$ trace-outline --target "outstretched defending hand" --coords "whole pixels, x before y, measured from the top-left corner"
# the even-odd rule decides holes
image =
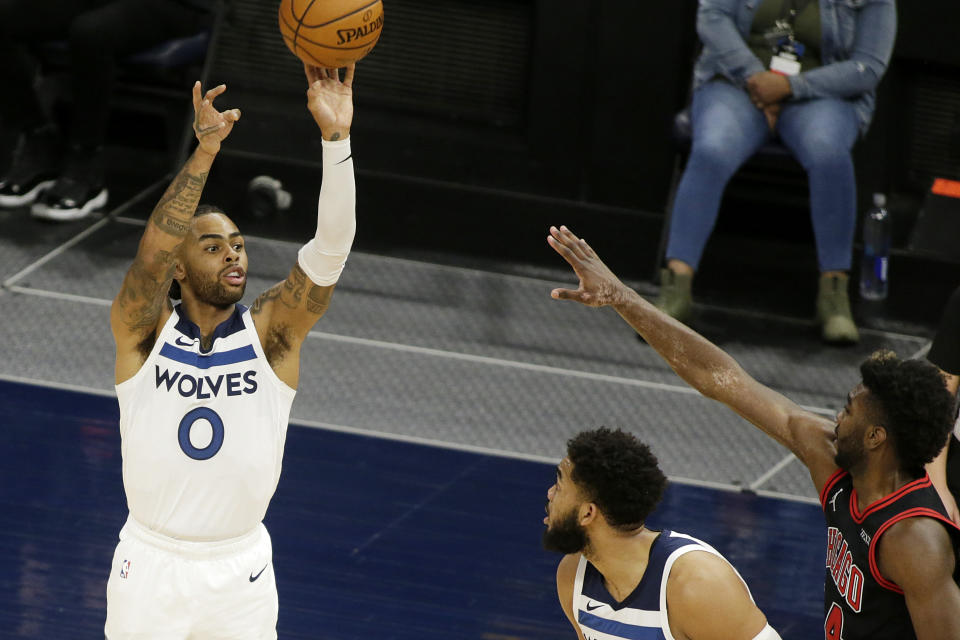
[[[352,86],[356,66],[352,64],[346,67],[343,81],[339,80],[339,69],[330,69],[303,64],[309,87],[307,92],[308,108],[320,128],[324,139],[332,141],[344,139],[349,135],[353,115]]]
[[[214,99],[226,91],[226,85],[222,84],[209,90],[201,97],[202,87],[198,80],[193,87],[192,95],[195,114],[193,127],[201,149],[213,155],[218,153],[222,142],[231,132],[234,124],[241,118],[240,109],[231,109],[220,113],[212,104]]]
[[[574,300],[588,306],[599,307],[614,304],[623,300],[629,289],[611,272],[585,240],[579,238],[563,225],[559,229],[551,226],[548,244],[569,263],[580,280],[578,290],[562,289],[554,289],[550,295],[556,299]]]

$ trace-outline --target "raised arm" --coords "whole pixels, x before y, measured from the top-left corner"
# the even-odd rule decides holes
[[[194,128],[199,145],[167,189],[150,216],[133,262],[111,307],[111,326],[117,348],[115,379],[118,384],[134,375],[139,369],[153,345],[158,330],[169,316],[171,309],[167,295],[173,276],[175,253],[190,228],[190,222],[198,203],[210,169],[223,139],[227,137],[240,116],[239,110],[217,111],[212,104],[214,99],[225,91],[225,85],[218,86],[201,95],[201,87],[198,81],[193,87],[192,96],[195,113]]]
[[[620,281],[605,265],[589,245],[565,227],[551,227],[547,243],[571,265],[581,282],[577,290],[556,289],[551,293],[553,298],[573,300],[592,307],[612,306],[670,366],[682,379],[705,396],[723,403],[793,452],[808,468],[818,492],[835,470],[834,423],[807,411],[781,394],[761,384],[749,375],[732,357],[702,336],[662,312]]]
[[[272,287],[256,299],[251,312],[268,360],[280,379],[295,389],[298,382],[300,348],[309,331],[326,311],[352,245],[356,228],[355,204],[356,196],[353,166],[349,135],[353,115],[352,88],[354,65],[348,66],[341,82],[337,69],[324,69],[304,65],[308,83],[308,108],[321,130],[323,175],[318,202],[316,235],[299,252],[297,261],[286,280]]]

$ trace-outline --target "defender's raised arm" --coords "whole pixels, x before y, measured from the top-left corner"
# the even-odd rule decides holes
[[[592,307],[610,306],[645,339],[684,381],[707,397],[722,402],[793,452],[808,468],[818,491],[837,467],[834,461],[833,423],[807,411],[781,394],[761,384],[753,378],[727,353],[693,330],[662,312],[620,281],[606,266],[588,244],[565,227],[551,227],[547,243],[571,265],[580,280],[578,290],[554,289],[551,296],[557,299],[573,300]]]

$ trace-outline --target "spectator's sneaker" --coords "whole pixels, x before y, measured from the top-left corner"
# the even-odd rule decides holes
[[[48,126],[28,133],[22,134],[19,139],[15,150],[10,168],[4,176],[0,177],[0,208],[13,208],[25,206],[35,202],[42,192],[53,185],[59,170],[59,139],[55,128]]]
[[[100,185],[95,185],[82,182],[74,178],[64,176],[57,180],[53,186],[42,194],[39,200],[32,205],[31,213],[34,217],[54,221],[72,221],[84,218],[94,211],[101,209],[108,203],[108,190]]]

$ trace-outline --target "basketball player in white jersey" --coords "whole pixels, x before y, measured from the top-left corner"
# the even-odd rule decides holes
[[[627,640],[663,638],[667,640],[779,640],[780,636],[770,627],[739,574],[714,548],[699,540],[670,530],[652,531],[643,524],[658,503],[667,482],[648,446],[622,430],[601,429],[579,433],[567,443],[567,456],[558,464],[556,482],[549,490],[543,544],[546,549],[566,554],[557,570],[557,592],[562,607],[581,640]]]
[[[248,262],[242,235],[224,212],[197,207],[205,181],[221,145],[241,116],[237,109],[218,111],[212,102],[226,90],[223,84],[202,94],[199,82],[192,89],[198,146],[150,216],[137,253],[111,309],[111,325],[117,348],[115,376],[119,403],[123,474],[129,517],[120,534],[107,589],[106,637],[110,640],[134,638],[275,639],[278,607],[270,538],[262,522],[279,478],[289,412],[298,382],[301,345],[312,326],[325,313],[355,234],[355,189],[349,137],[353,114],[351,65],[341,82],[338,71],[306,67],[308,108],[321,131],[323,171],[316,236],[301,249],[286,281],[263,293],[249,310],[238,304],[244,293]],[[181,300],[175,306],[167,296],[173,282]]]

